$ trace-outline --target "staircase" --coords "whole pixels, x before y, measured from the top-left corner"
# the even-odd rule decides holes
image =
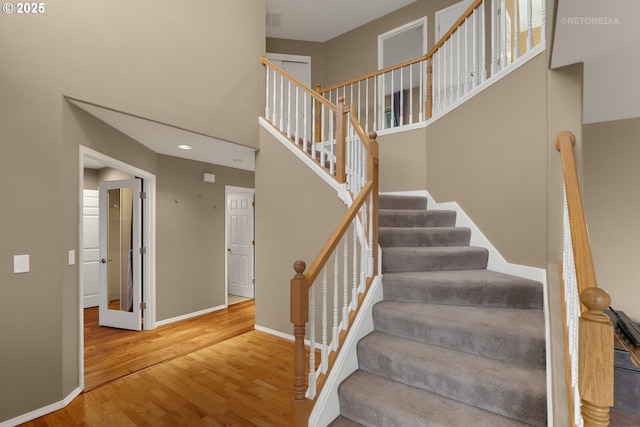
[[[541,283],[486,270],[489,252],[483,248],[469,246],[470,230],[455,226],[455,211],[426,210],[427,198],[407,196],[380,196],[379,239],[383,254],[382,263],[384,299],[373,308],[374,331],[358,343],[358,369],[339,386],[340,415],[330,426],[492,426],[546,425],[545,329],[543,311],[543,292]]]

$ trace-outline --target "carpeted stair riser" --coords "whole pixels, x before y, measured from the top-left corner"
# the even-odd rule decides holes
[[[544,371],[475,356],[469,354],[377,332],[373,332],[358,343],[359,369],[449,398],[533,425],[544,425],[546,418],[546,380]]]
[[[383,301],[373,307],[374,331],[358,343],[358,369],[341,384],[338,391],[341,415],[330,425],[339,427],[368,426],[503,426],[546,425],[546,405],[545,342],[542,285],[538,282],[487,270],[488,250],[470,246],[470,229],[455,226],[456,211],[426,211],[426,198],[380,195],[379,240],[382,249]]]
[[[468,246],[470,239],[470,229],[459,227],[420,227],[408,228],[386,227],[379,227],[379,243],[381,247],[414,247],[437,246]]]
[[[369,426],[428,427],[462,426],[467,427],[473,426],[484,427],[510,427],[527,426],[525,424],[435,394],[359,370],[357,370],[340,385],[338,392],[340,399],[341,414],[346,417],[362,425]],[[346,400],[343,396],[350,396]]]
[[[374,330],[456,350],[530,367],[541,369],[545,368],[545,350],[544,319],[541,311],[500,308],[471,307],[439,305],[428,305],[417,303],[406,303],[383,301],[373,307]]]
[[[413,271],[474,270],[486,268],[488,257],[488,252],[485,248],[464,246],[450,246],[446,247],[421,247],[383,248],[382,271],[384,273]]]
[[[395,210],[379,210],[379,227],[451,227],[455,226],[456,215],[455,211],[435,211],[417,211]]]
[[[427,198],[420,196],[410,196],[388,195],[379,195],[379,210],[427,210]]]
[[[541,310],[543,306],[543,289],[539,282],[486,270],[461,270],[457,271],[431,271],[386,273],[383,278],[383,293],[385,301],[412,302],[468,306],[473,305],[480,305],[486,307],[504,307]]]

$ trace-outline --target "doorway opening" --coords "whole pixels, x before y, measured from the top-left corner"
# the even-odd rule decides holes
[[[226,306],[255,299],[254,259],[255,255],[254,226],[254,203],[255,189],[242,187],[225,186],[225,219],[226,225],[225,229],[226,253],[226,272],[225,276],[226,290]]]
[[[156,328],[155,313],[155,192],[156,186],[155,175],[83,146],[80,146],[79,167],[79,197],[83,202],[80,207],[79,222],[79,245],[80,250],[79,275],[79,343],[80,358],[79,375],[81,388],[85,389],[85,344],[84,339],[85,317],[85,308],[99,305],[101,294],[108,294],[100,289],[100,270],[106,270],[107,264],[112,257],[100,248],[100,235],[105,233],[100,231],[100,205],[98,187],[99,181],[110,182],[124,179],[131,180],[140,185],[141,198],[136,201],[139,205],[141,228],[138,233],[139,259],[135,264],[140,275],[140,301],[137,306],[139,312],[134,315],[132,311],[106,309],[111,314],[130,316],[137,316],[138,321],[144,316],[143,325],[139,322],[137,329],[150,330]],[[127,266],[134,265],[129,259],[133,260],[128,244],[124,251],[126,262],[116,263],[122,266],[119,270],[124,272],[124,280],[118,281],[128,287],[128,271]],[[104,203],[108,197],[103,197],[103,209],[110,210],[110,204],[118,205],[118,201],[112,199],[108,205]],[[131,209],[125,216],[130,222],[133,217]],[[125,185],[121,181],[116,193],[121,194],[120,188]],[[124,233],[133,239],[133,235],[129,232]],[[109,295],[102,295],[107,302]]]
[[[384,123],[385,128],[400,126],[409,123],[409,109],[407,105],[411,92],[418,90],[421,81],[426,81],[426,67],[421,67],[419,62],[400,70],[382,74],[378,78],[378,109],[380,123]],[[378,69],[383,69],[427,54],[427,16],[421,18],[389,31],[378,36]]]

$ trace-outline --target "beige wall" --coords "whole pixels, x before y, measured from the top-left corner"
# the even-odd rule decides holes
[[[0,362],[0,422],[62,400],[79,385],[78,267],[67,265],[67,250],[78,250],[79,144],[85,145],[152,173],[157,173],[156,155],[105,125],[92,120],[63,99],[67,95],[168,124],[250,146],[258,147],[258,121],[244,118],[257,116],[263,109],[264,77],[259,58],[265,47],[265,0],[200,2],[183,2],[143,0],[134,3],[121,0],[63,0],[46,4],[46,12],[38,16],[0,15],[0,50],[3,64],[0,70],[0,177],[5,184],[0,191],[3,202],[0,212],[0,282],[3,288],[0,300],[0,334],[3,344]],[[13,275],[13,256],[17,254],[30,254],[31,272]],[[227,43],[232,33],[235,43]]]
[[[426,136],[427,150],[427,188],[436,201],[457,201],[508,262],[546,268],[547,186],[547,123],[546,64],[544,55],[540,55],[513,73],[507,76],[428,127]]]
[[[157,320],[162,320],[225,304],[225,261],[226,257],[225,228],[225,185],[254,188],[254,172],[247,171],[167,156],[158,155],[156,234],[157,259],[156,274]],[[215,183],[203,183],[203,173],[214,173],[216,178]]]
[[[614,309],[623,311],[636,322],[640,322],[640,229],[640,223],[637,219],[640,212],[640,199],[638,195],[640,182],[640,118],[590,124],[584,126],[584,176],[583,183],[584,203],[598,285],[610,293]]]
[[[336,191],[314,173],[269,133],[263,128],[260,139],[261,149],[256,158],[256,206],[255,213],[256,249],[256,325],[272,329],[289,334],[293,334],[293,327],[290,321],[290,281],[294,274],[293,263],[300,258],[310,265],[346,211],[345,204],[338,199]]]
[[[266,52],[273,53],[296,55],[307,56],[311,56],[311,88],[315,89],[317,84],[321,84],[324,80],[324,65],[326,61],[324,55],[324,43],[283,39],[266,38]]]

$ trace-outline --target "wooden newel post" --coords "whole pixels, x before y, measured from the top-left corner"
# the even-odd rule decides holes
[[[432,56],[427,57],[427,92],[425,110],[425,118],[428,119],[432,117],[433,101],[433,73],[432,60]]]
[[[581,292],[580,298],[586,309],[581,315],[579,322],[579,389],[582,405],[581,409],[585,427],[598,426],[609,426],[610,417],[609,412],[610,408],[614,403],[613,399],[614,389],[614,331],[610,319],[603,311],[609,306],[611,299],[607,292],[597,287],[590,287]]]
[[[378,221],[378,215],[379,183],[378,177],[379,173],[379,144],[377,141],[377,133],[373,131],[369,133],[370,147],[370,156],[368,176],[370,180],[373,180],[374,184],[372,191],[372,201],[374,214],[372,219],[373,221],[373,238],[371,243],[373,247],[373,275],[376,275],[378,270]]]
[[[308,422],[309,410],[308,402],[305,396],[306,391],[305,364],[305,347],[304,343],[305,331],[305,326],[308,321],[309,303],[309,289],[306,277],[304,273],[306,266],[304,261],[299,260],[294,263],[295,276],[291,280],[291,285],[290,294],[291,302],[290,319],[294,326],[294,385],[293,383],[294,399],[292,405],[292,426],[296,427],[307,426]]]
[[[315,104],[315,138],[314,142],[318,142],[322,141],[322,103],[316,99]],[[319,83],[316,88],[316,92],[322,96],[322,88]]]
[[[346,183],[346,136],[347,114],[350,109],[344,105],[344,97],[340,96],[338,102],[338,108],[336,114],[336,178],[339,183]]]

